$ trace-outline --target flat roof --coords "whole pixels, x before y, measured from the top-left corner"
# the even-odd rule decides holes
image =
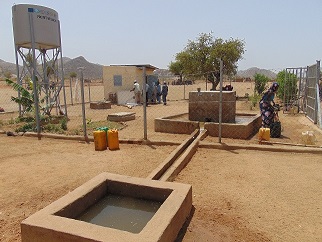
[[[160,69],[156,67],[149,64],[123,64],[121,65],[109,65],[112,66],[134,66],[139,68],[144,67],[155,70],[158,69]]]

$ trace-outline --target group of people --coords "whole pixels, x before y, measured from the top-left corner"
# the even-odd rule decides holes
[[[280,85],[275,81],[271,86],[263,95],[261,99],[259,104],[262,121],[262,127],[267,127],[269,128],[271,124],[275,121],[276,117],[275,116],[275,111],[274,109],[275,103],[274,101],[275,95]],[[162,101],[165,106],[167,104],[168,86],[166,82],[161,86],[158,80],[151,88],[151,91],[149,85],[150,84],[146,83],[146,104],[150,103],[149,102],[149,97],[152,103],[161,103],[161,95],[162,97]],[[135,95],[135,100],[137,104],[141,104],[141,98],[142,92],[139,84],[135,79],[133,89],[131,89]],[[150,97],[149,93],[151,94]]]
[[[161,98],[162,96],[162,101],[165,106],[167,104],[168,86],[166,82],[165,81],[161,87],[159,80],[155,83],[153,83],[151,89],[148,83],[144,84],[146,85],[145,90],[146,88],[146,104],[148,105],[150,99],[152,103],[161,103]],[[141,102],[141,97],[143,94],[143,90],[141,91],[140,85],[135,79],[133,87],[130,91],[133,91],[135,95],[135,102],[138,104],[142,103]]]

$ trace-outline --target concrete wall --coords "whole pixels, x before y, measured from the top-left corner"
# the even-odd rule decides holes
[[[193,121],[208,122],[219,122],[219,100],[220,91],[202,91],[200,92],[194,91],[189,93],[189,120]],[[224,91],[222,94],[222,123],[235,123],[236,107],[236,91]]]

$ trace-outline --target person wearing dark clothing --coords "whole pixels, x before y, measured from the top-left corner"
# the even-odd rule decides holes
[[[267,128],[271,127],[270,126],[274,121],[274,107],[275,103],[274,101],[275,95],[278,89],[279,85],[277,82],[274,82],[268,90],[263,94],[262,98],[259,103],[261,116],[262,120],[262,127]]]
[[[161,90],[162,96],[162,100],[164,105],[168,104],[167,103],[166,98],[168,94],[168,87],[166,82],[164,82],[162,86],[162,92]]]
[[[156,88],[156,99],[157,103],[159,103],[160,105],[161,101],[161,92],[162,94],[161,90],[161,86],[159,82],[160,81],[157,81]]]
[[[146,83],[146,105],[148,105],[149,99],[149,94],[148,96],[149,92],[149,85],[150,84]]]

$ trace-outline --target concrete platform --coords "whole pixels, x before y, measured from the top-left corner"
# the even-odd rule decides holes
[[[191,121],[187,120],[188,114],[189,113],[186,113],[182,114],[170,116],[160,118],[156,118],[154,121],[155,132],[173,133],[180,134],[190,134],[196,130],[197,129],[199,129],[199,122],[197,121]]]
[[[102,173],[73,191],[22,221],[21,226],[21,236],[23,242],[59,242],[76,241],[80,242],[99,241],[108,241],[121,242],[130,241],[153,242],[159,241],[170,242],[176,239],[180,230],[190,213],[192,206],[192,189],[191,185],[169,182],[165,182],[119,175],[108,173]],[[112,194],[162,202],[161,206],[140,233],[133,233],[101,226],[74,219],[96,203],[107,194]]]
[[[252,114],[236,114],[236,123],[223,123],[222,126],[222,137],[224,138],[247,139],[251,137],[252,135],[256,134],[261,126],[261,117],[258,113],[258,115]],[[204,127],[208,132],[209,135],[214,137],[218,136],[219,127],[219,123],[205,122]]]
[[[235,123],[222,123],[222,137],[225,138],[248,139],[252,135],[257,133],[261,125],[261,119],[260,115],[252,114],[248,114],[243,113],[239,114],[236,114]],[[158,132],[170,133],[181,134],[191,134],[195,129],[199,129],[199,121],[188,121],[188,113],[186,113],[177,115],[165,117],[155,119],[155,131]],[[214,122],[205,122],[204,127],[208,132],[209,136],[218,136],[219,124]]]
[[[103,102],[91,102],[90,104],[90,108],[93,109],[111,109],[111,103],[110,101],[107,101]]]
[[[119,112],[117,113],[113,113],[108,115],[107,120],[117,122],[122,122],[126,121],[135,120],[135,112]]]

